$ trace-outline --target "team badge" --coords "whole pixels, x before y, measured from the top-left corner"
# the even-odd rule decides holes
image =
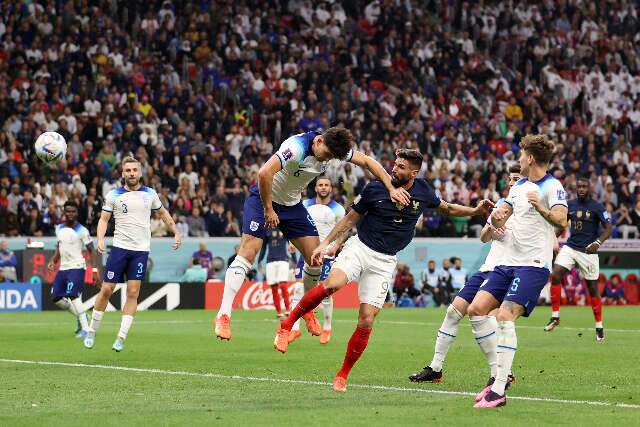
[[[588,220],[589,219],[591,215],[590,211],[585,211],[585,218]]]
[[[420,206],[420,202],[416,200],[412,201],[412,209],[414,214],[417,213]]]
[[[577,218],[581,218],[583,213],[581,212],[583,211],[578,211],[577,214]]]
[[[114,278],[114,272],[112,271],[108,271],[107,276],[108,279],[110,280]]]
[[[256,231],[257,231],[259,227],[259,223],[255,222],[256,221],[251,221],[250,226],[250,230],[255,232]]]

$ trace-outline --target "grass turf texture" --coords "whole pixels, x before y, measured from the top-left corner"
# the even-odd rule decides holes
[[[430,423],[453,425],[508,425],[559,424],[637,425],[640,419],[640,408],[601,406],[572,403],[509,400],[506,407],[496,410],[474,410],[472,396],[423,393],[407,390],[389,390],[349,387],[346,394],[335,394],[329,385],[284,383],[248,379],[178,375],[65,366],[23,364],[0,361],[0,425],[324,425],[424,425]],[[0,313],[0,359],[65,362],[218,374],[228,376],[331,382],[342,361],[347,342],[355,326],[356,310],[335,310],[333,339],[326,347],[306,333],[283,356],[271,348],[276,326],[273,311],[235,312],[232,321],[233,338],[229,343],[215,340],[210,321],[214,312],[184,310],[171,312],[149,311],[137,314],[123,353],[110,350],[120,322],[120,313],[106,313],[94,350],[87,350],[71,335],[76,323],[67,312]],[[640,330],[634,320],[640,316],[640,307],[604,307],[606,342],[597,344],[592,327],[593,320],[590,308],[562,307],[562,325],[551,333],[542,332],[550,313],[548,307],[537,308],[531,319],[522,319],[517,330],[519,349],[513,366],[518,380],[509,395],[570,400],[582,400],[640,405],[640,365],[632,362],[640,352]],[[423,309],[386,309],[379,315],[368,348],[351,373],[348,384],[366,384],[430,390],[478,392],[488,378],[488,368],[472,336],[468,320],[464,319],[445,363],[445,382],[438,384],[412,384],[406,377],[430,361],[436,332],[445,310]]]

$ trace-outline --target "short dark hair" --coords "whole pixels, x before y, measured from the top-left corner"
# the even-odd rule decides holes
[[[541,134],[536,135],[528,134],[523,137],[519,145],[521,149],[525,150],[528,154],[532,155],[536,163],[543,165],[547,165],[551,160],[556,145],[549,139],[547,135]]]
[[[65,202],[63,208],[64,209],[68,207],[72,207],[76,209],[77,211],[79,208],[79,207],[77,203],[73,201],[69,200]]]
[[[331,127],[322,134],[325,144],[333,156],[338,159],[344,160],[347,156],[352,148],[353,138],[351,132],[347,129],[339,127]]]
[[[590,183],[590,179],[588,175],[584,174],[579,174],[576,179],[576,182],[580,181],[584,181],[585,182]]]
[[[422,165],[424,158],[420,151],[416,149],[403,149],[405,148],[396,150],[395,154],[397,158],[401,158],[407,160],[411,164],[418,169],[420,169]]]
[[[508,173],[511,174],[520,174],[521,172],[521,167],[519,163],[515,163],[508,168]]]

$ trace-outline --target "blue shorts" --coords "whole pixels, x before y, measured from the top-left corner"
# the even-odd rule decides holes
[[[273,203],[273,208],[279,218],[279,228],[287,239],[309,236],[318,236],[318,232],[313,220],[303,204],[300,202],[293,206],[286,206]],[[264,222],[264,209],[257,186],[255,185],[250,188],[250,193],[244,204],[243,215],[242,234],[248,234],[263,239],[265,235]]]
[[[51,290],[51,295],[54,297],[78,297],[82,292],[84,285],[85,269],[71,269],[67,270],[59,270],[56,275]]]
[[[335,257],[324,257],[320,275],[319,280],[321,282],[325,280],[328,276],[330,272],[332,264],[335,260]],[[303,276],[304,261],[304,257],[300,255],[298,259],[295,271],[295,277],[297,280],[301,280]]]
[[[549,270],[545,268],[524,266],[497,266],[489,277],[489,281],[483,289],[489,291],[487,288],[505,290],[504,301],[512,301],[524,307],[525,311],[524,316],[528,317],[536,306],[541,292],[548,280],[550,274]]]
[[[104,271],[103,281],[109,283],[123,283],[125,273],[128,280],[144,280],[147,268],[147,263],[149,251],[136,251],[124,249],[116,247],[112,247]]]
[[[488,280],[490,272],[482,272],[478,271],[468,279],[464,286],[460,290],[457,295],[457,296],[462,298],[471,304],[474,298],[481,286],[485,284]],[[483,288],[484,291],[491,292],[488,290]]]

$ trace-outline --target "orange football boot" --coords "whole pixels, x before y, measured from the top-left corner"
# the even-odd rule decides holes
[[[313,312],[309,312],[303,316],[303,318],[306,324],[306,327],[309,333],[314,336],[320,336],[321,334],[321,328],[315,315]]]
[[[225,340],[231,340],[230,320],[229,316],[225,314],[221,316],[214,319],[214,326],[216,335],[218,339]]]
[[[326,344],[330,341],[332,332],[331,330],[323,330],[321,334],[320,343],[321,344]]]
[[[284,354],[287,350],[289,342],[289,337],[290,331],[286,329],[279,327],[276,334],[274,341],[274,349]]]
[[[289,332],[288,341],[289,345],[297,339],[300,338],[302,334],[301,333],[299,330],[293,331],[293,330]]]
[[[333,389],[334,391],[343,393],[346,392],[346,378],[344,378],[340,376],[336,376],[334,379],[333,384]]]

